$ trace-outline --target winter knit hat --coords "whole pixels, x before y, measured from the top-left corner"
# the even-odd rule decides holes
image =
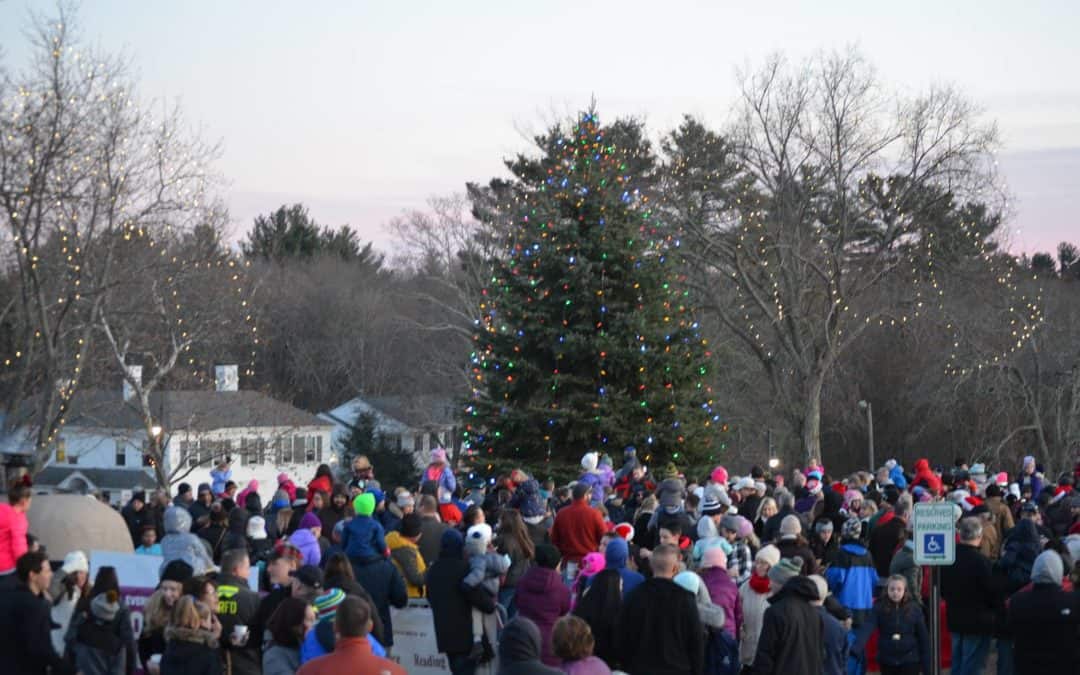
[[[487,523],[478,523],[468,528],[466,535],[466,547],[472,554],[482,554],[486,552],[493,536],[492,528]]]
[[[739,515],[735,516],[737,523],[736,531],[737,538],[745,540],[749,538],[754,532],[753,524],[746,517]]]
[[[781,539],[790,538],[795,538],[801,533],[802,529],[801,523],[798,517],[793,514],[789,514],[782,519],[779,530]]]
[[[1023,459],[1023,467],[1026,468],[1030,466],[1034,467],[1036,463],[1034,456],[1025,456]]]
[[[969,471],[969,475],[972,477],[979,476],[987,476],[986,466],[982,463],[977,463],[972,465]]]
[[[66,574],[70,574],[76,572],[89,572],[89,566],[87,556],[82,551],[76,550],[68,553],[65,557],[61,569]]]
[[[380,504],[385,500],[385,494],[380,488],[373,486],[369,485],[365,492],[371,494],[375,501],[376,508]]]
[[[669,462],[665,467],[663,474],[664,479],[674,478],[678,479],[680,475],[677,467],[674,462]]]
[[[816,574],[808,577],[814,583],[817,588],[818,595],[818,599],[823,601],[829,596],[828,583],[825,578],[820,575]]]
[[[737,533],[739,525],[736,514],[727,514],[722,517],[719,528],[722,530],[726,530]]]
[[[999,486],[1004,488],[1007,487],[1009,481],[1008,477],[1008,473],[1003,471],[996,474],[995,479],[995,483]]]
[[[823,518],[814,524],[814,531],[820,534],[827,532],[834,532],[834,524],[831,519]]]
[[[317,515],[311,512],[307,512],[301,519],[299,525],[299,529],[310,529],[323,526],[320,520]]]
[[[431,462],[438,464],[445,464],[447,461],[447,454],[445,449],[440,447],[436,447],[431,450]]]
[[[376,504],[374,496],[370,493],[362,493],[355,498],[353,502],[353,507],[357,515],[362,516],[371,516],[375,509]]]
[[[247,537],[256,540],[263,540],[267,538],[267,533],[265,527],[265,519],[260,516],[253,516],[247,521],[246,532]]]
[[[727,569],[727,557],[723,550],[720,546],[708,546],[704,550],[700,567],[704,569],[713,567],[723,569]]]
[[[581,465],[584,470],[588,472],[591,472],[596,470],[598,463],[598,453],[594,452],[589,452],[584,454],[581,460]]]
[[[712,495],[706,495],[700,506],[700,511],[702,516],[710,516],[719,514],[723,512],[723,507],[717,499]]]
[[[857,490],[848,490],[844,493],[843,506],[844,509],[850,509],[852,503],[857,502],[861,503],[863,500],[863,494]]]
[[[282,472],[277,475],[277,483],[280,485],[291,480],[287,473]]]
[[[96,596],[91,603],[91,612],[95,618],[104,621],[112,621],[116,616],[120,609],[118,593],[114,590],[110,590]]]
[[[770,580],[775,584],[777,588],[782,587],[786,582],[800,574],[803,566],[803,559],[797,555],[791,558],[785,558],[770,568],[768,575]]]
[[[726,486],[728,481],[729,475],[725,467],[719,465],[713,469],[710,475],[711,480],[715,483]]]
[[[683,571],[676,575],[673,579],[675,583],[692,594],[696,596],[701,584],[701,578],[695,573],[691,571]]]
[[[624,522],[616,525],[613,529],[614,533],[626,541],[632,541],[635,533],[634,528],[631,524]]]
[[[1064,564],[1060,555],[1056,552],[1052,550],[1048,550],[1041,553],[1035,560],[1032,568],[1031,577],[1031,581],[1037,584],[1052,584],[1059,587],[1061,586],[1064,574]]]
[[[772,567],[777,565],[781,559],[781,555],[779,549],[775,546],[770,544],[761,548],[757,553],[755,557],[755,562],[760,561],[767,562]]]
[[[580,567],[580,574],[588,578],[594,576],[605,569],[606,561],[604,555],[598,552],[592,552],[583,557]]]
[[[175,559],[166,564],[161,573],[160,581],[173,581],[183,583],[192,577],[194,573],[193,567],[183,560]]]
[[[347,596],[341,588],[331,588],[324,594],[316,597],[313,602],[314,607],[316,611],[318,621],[332,621],[336,616],[336,610],[342,603]]]
[[[533,479],[527,479],[520,486],[511,501],[511,506],[517,508],[523,518],[533,518],[542,517],[545,513],[545,509],[540,496],[540,492],[539,483]]]
[[[845,521],[842,526],[841,535],[842,539],[852,539],[856,540],[861,538],[862,530],[862,524],[859,518],[853,517]]]

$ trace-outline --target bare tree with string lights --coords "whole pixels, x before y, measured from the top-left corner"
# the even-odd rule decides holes
[[[0,216],[4,237],[4,259],[16,292],[0,318],[8,337],[0,346],[0,380],[7,416],[1,439],[7,448],[30,453],[33,472],[46,461],[70,400],[79,387],[100,332],[107,297],[126,269],[117,252],[124,241],[199,221],[206,207],[207,163],[218,154],[215,148],[188,134],[177,109],[156,116],[137,99],[124,61],[85,47],[76,37],[73,12],[61,5],[55,17],[35,17],[30,33],[33,44],[32,61],[18,73],[5,64],[0,74]]]
[[[962,273],[965,267],[998,264],[993,239],[1006,205],[996,187],[993,156],[998,137],[994,125],[980,122],[978,109],[953,89],[938,87],[911,99],[890,94],[858,53],[822,54],[796,67],[775,56],[758,71],[743,74],[733,127],[722,136],[689,119],[663,142],[667,157],[663,212],[684,231],[703,302],[756,358],[771,386],[777,409],[800,439],[803,458],[821,458],[821,392],[841,356],[870,327],[901,327],[941,307],[946,275]],[[997,281],[1022,310],[1030,313],[1030,299],[1018,297],[1015,272],[1005,266]],[[954,349],[941,366],[958,374],[968,368]],[[1011,343],[1022,342],[1031,332],[1026,328]]]

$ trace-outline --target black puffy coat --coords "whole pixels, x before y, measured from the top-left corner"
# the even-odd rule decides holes
[[[1018,592],[1011,597],[1008,604],[1008,611],[1014,644],[1014,662],[1016,675],[1023,675],[1075,673],[1080,666],[1080,596],[1077,592],[1065,593],[1057,584],[1034,584],[1031,590]]]
[[[1002,578],[993,574],[991,563],[976,547],[957,542],[955,561],[953,565],[942,567],[940,572],[941,594],[946,603],[948,631],[964,635],[994,635],[996,627],[996,618],[1003,606],[1004,586]]]
[[[472,633],[471,611],[474,607],[486,613],[495,612],[495,599],[478,585],[467,592],[461,582],[470,570],[469,564],[462,558],[461,548],[452,551],[445,551],[428,569],[426,575],[426,594],[432,610],[437,645],[439,652],[447,654],[463,654],[469,652],[473,644]]]
[[[818,675],[823,672],[824,658],[824,645],[822,621],[818,608],[810,603],[818,598],[817,585],[805,576],[797,576],[788,581],[770,601],[770,606],[766,609],[754,661],[747,671],[756,675]]]
[[[924,672],[930,673],[930,639],[921,607],[917,602],[911,601],[898,606],[891,602],[886,596],[875,603],[869,621],[861,626],[858,632],[858,643],[860,650],[875,628],[879,631],[878,652],[877,660],[880,664],[893,667],[911,664],[921,664]]]

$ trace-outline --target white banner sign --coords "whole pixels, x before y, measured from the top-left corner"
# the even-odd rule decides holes
[[[450,673],[447,657],[438,651],[431,609],[424,600],[412,600],[407,608],[401,609],[391,608],[391,616],[393,627],[394,641],[392,660],[400,664],[411,675],[433,675]],[[476,675],[494,675],[493,665],[489,664],[478,669]]]

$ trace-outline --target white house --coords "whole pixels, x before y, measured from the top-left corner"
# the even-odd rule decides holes
[[[434,395],[418,395],[409,397],[356,397],[331,410],[319,414],[320,418],[333,424],[332,446],[336,454],[342,455],[346,442],[356,427],[361,416],[369,413],[375,416],[376,434],[398,448],[412,451],[417,467],[422,468],[428,464],[430,450],[436,447],[443,447],[453,454],[461,449],[461,429],[458,425],[457,414],[460,408],[451,397]]]
[[[320,463],[337,464],[330,439],[334,424],[256,391],[238,389],[235,365],[218,367],[215,390],[170,390],[153,392],[149,398],[155,429],[164,445],[165,474],[169,476],[171,489],[183,481],[195,488],[199,483],[210,482],[210,469],[225,456],[233,458],[232,479],[242,488],[252,479],[259,481],[259,494],[265,502],[273,497],[279,472],[287,472],[298,486],[308,483]],[[80,389],[73,398],[48,465],[35,478],[36,487],[64,491],[85,492],[98,490],[108,492],[111,501],[119,502],[123,491],[157,487],[149,456],[144,452],[149,438],[133,392],[127,387],[114,390]],[[141,377],[138,367],[131,367],[132,376]],[[34,400],[29,400],[23,410],[33,410]]]

